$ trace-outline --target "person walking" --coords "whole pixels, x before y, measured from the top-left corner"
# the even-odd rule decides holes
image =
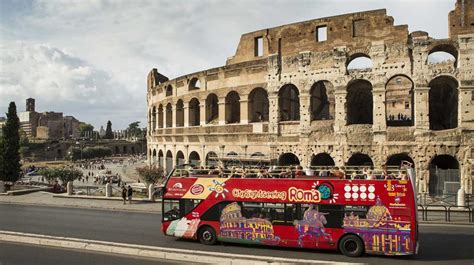
[[[129,184],[127,188],[127,193],[129,204],[131,204],[132,200],[133,190],[131,186]]]
[[[122,185],[121,195],[122,195],[123,200],[123,204],[126,204],[126,201],[128,193],[127,188],[126,189],[125,185]]]

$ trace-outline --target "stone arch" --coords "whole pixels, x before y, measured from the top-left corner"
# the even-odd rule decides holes
[[[225,111],[226,123],[230,124],[235,123],[240,123],[240,98],[239,94],[235,91],[230,91],[227,95],[225,99]]]
[[[300,121],[300,111],[299,90],[295,85],[291,84],[286,84],[280,88],[278,95],[279,97],[279,101],[280,121]]]
[[[152,110],[151,119],[151,131],[155,131],[156,130],[157,114],[156,106],[153,106]]]
[[[171,151],[169,149],[166,153],[166,171],[167,173],[171,171],[173,167],[173,155]]]
[[[198,99],[196,98],[192,98],[189,103],[189,126],[199,126],[200,124],[200,103]]]
[[[158,108],[158,128],[163,128],[163,121],[164,115],[163,106],[161,103]]]
[[[218,156],[215,152],[211,151],[207,153],[206,158],[206,166],[217,166],[218,164]]]
[[[293,153],[284,153],[280,155],[278,161],[278,165],[281,166],[300,165],[300,161],[298,157]]]
[[[413,81],[408,77],[404,75],[396,75],[390,78],[386,84],[386,122],[387,126],[413,126],[414,120],[414,96],[413,92],[414,86]]]
[[[335,162],[333,158],[327,153],[320,153],[316,155],[313,155],[311,161],[311,166],[335,166]]]
[[[400,167],[402,162],[403,161],[407,161],[411,163],[412,164],[412,168],[415,168],[415,164],[413,159],[407,154],[409,153],[400,153],[391,155],[387,158],[386,165],[389,166],[396,166]]]
[[[153,149],[151,152],[151,156],[152,160],[151,158],[151,163],[154,164],[157,162],[157,153],[156,149]]]
[[[373,68],[373,62],[370,56],[365,53],[364,53],[358,52],[360,53],[355,53],[349,56],[346,62],[346,66],[347,72],[349,72],[353,70],[368,70]]]
[[[177,102],[176,107],[176,122],[175,120],[176,127],[183,127],[184,125],[184,105],[183,100],[179,99]]]
[[[219,112],[218,99],[217,95],[213,93],[212,93],[207,96],[205,103],[206,107],[206,123],[211,123],[215,124],[218,123]]]
[[[172,107],[171,103],[168,103],[166,106],[166,128],[168,128],[172,127]]]
[[[449,63],[449,61],[452,61],[453,66],[456,67],[457,65],[458,54],[458,50],[456,46],[452,43],[438,43],[434,45],[433,45],[429,51],[428,54],[426,63],[428,64]]]
[[[372,160],[367,154],[359,153],[355,153],[349,158],[346,164],[348,166],[369,166],[373,167],[374,165],[373,161]]]
[[[189,154],[189,163],[194,166],[199,166],[201,161],[200,162],[200,157],[198,153],[199,152],[193,151]]]
[[[438,76],[429,83],[430,90],[429,91],[429,122],[431,130],[442,130],[456,128],[458,125],[458,84],[457,80],[449,76]]]
[[[186,160],[185,159],[184,153],[180,150],[178,152],[177,150],[176,157],[176,165],[180,165],[185,164]]]
[[[193,77],[195,78],[192,78],[189,82],[188,90],[190,91],[191,90],[195,90],[200,89],[201,83],[200,85],[200,81],[197,77]]]
[[[460,187],[460,177],[459,162],[455,157],[445,154],[434,156],[429,165],[429,170],[430,174],[429,181],[429,196],[441,196],[445,194],[452,194],[457,192]]]
[[[269,121],[269,105],[268,94],[266,90],[262,88],[258,87],[253,89],[250,93],[248,97],[248,113],[249,117],[248,118],[250,122],[262,122]]]
[[[166,85],[166,90],[165,95],[168,96],[172,96],[173,94],[173,89],[172,85],[168,85],[167,87]]]
[[[372,85],[369,81],[361,79],[357,79],[349,83],[347,87],[346,103],[347,115],[347,125],[356,124],[373,124],[373,104]]]
[[[334,88],[332,84],[328,81],[319,81],[314,83],[310,91],[310,109],[311,121],[316,120],[329,120],[334,119],[335,113],[335,105]]]
[[[160,149],[158,153],[158,166],[159,168],[163,168],[164,164],[164,155],[162,150]]]

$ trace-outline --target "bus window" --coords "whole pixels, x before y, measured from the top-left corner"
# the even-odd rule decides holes
[[[341,205],[318,205],[318,211],[324,215],[327,222],[325,225],[326,228],[340,228],[343,226],[344,210],[343,206]]]
[[[263,210],[262,205],[262,203],[255,203],[247,202],[243,202],[242,205],[242,215],[246,218],[259,218],[266,219],[267,217],[267,213]]]
[[[359,219],[366,219],[366,217],[368,210],[368,206],[360,205],[346,205],[344,208],[344,213],[349,216],[352,215],[355,217],[356,216],[358,216]]]
[[[214,205],[201,215],[200,219],[204,221],[219,221],[220,219],[221,213],[222,211],[225,207],[226,206],[232,202],[229,201],[225,201]]]
[[[295,218],[297,215],[297,207],[294,205],[296,204],[285,204],[285,220],[287,224],[293,225]]]
[[[182,199],[180,200],[165,200],[163,206],[163,212],[164,212],[163,216],[163,220],[166,221],[170,221],[178,219],[183,217],[194,209],[201,201],[201,200]]]
[[[285,224],[285,208],[284,204],[280,203],[264,203],[264,208],[268,214],[267,218],[266,219],[270,221],[274,224]]]

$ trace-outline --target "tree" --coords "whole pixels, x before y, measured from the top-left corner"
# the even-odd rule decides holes
[[[61,181],[63,185],[67,184],[67,182],[73,181],[78,179],[83,176],[83,172],[77,169],[61,168],[47,168],[45,169],[41,169],[38,173],[43,176],[44,176],[46,180],[50,183],[52,183],[57,180]]]
[[[91,131],[95,130],[94,129],[94,126],[90,124],[85,123],[81,123],[79,126],[79,129],[81,137],[84,137],[86,132]]]
[[[104,139],[113,139],[112,125],[111,121],[109,121],[111,120],[107,121],[107,125],[105,134]]]
[[[19,148],[20,150],[20,132],[19,134],[20,124],[19,119],[16,110],[16,106],[14,102],[10,102],[7,114],[7,119],[5,125],[2,129],[3,134],[0,146],[0,156],[2,157],[0,163],[0,180],[7,182],[12,182],[12,184],[19,179],[21,170],[20,157]]]
[[[130,124],[129,125],[127,129],[129,136],[136,137],[140,137],[141,135],[141,129],[139,127],[140,121],[137,121]]]
[[[145,167],[140,167],[136,168],[136,170],[139,175],[144,181],[148,185],[150,184],[154,184],[164,179],[164,173],[163,169],[155,166],[143,166]]]

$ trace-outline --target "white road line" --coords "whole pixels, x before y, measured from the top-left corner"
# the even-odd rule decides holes
[[[353,263],[318,260],[294,259],[249,255],[223,253],[193,250],[176,249],[150,246],[133,244],[118,243],[94,240],[52,236],[36,234],[5,231],[0,230],[0,241],[21,243],[55,247],[71,249],[75,249],[123,255],[128,255],[145,258],[156,258],[169,260],[218,264],[243,264],[247,265],[258,264],[337,264],[364,264],[362,263]]]
[[[461,224],[442,223],[432,223],[434,224],[428,223],[419,223],[419,226],[428,226],[445,227],[449,228],[454,227],[470,228],[474,229],[474,222],[473,225]]]

